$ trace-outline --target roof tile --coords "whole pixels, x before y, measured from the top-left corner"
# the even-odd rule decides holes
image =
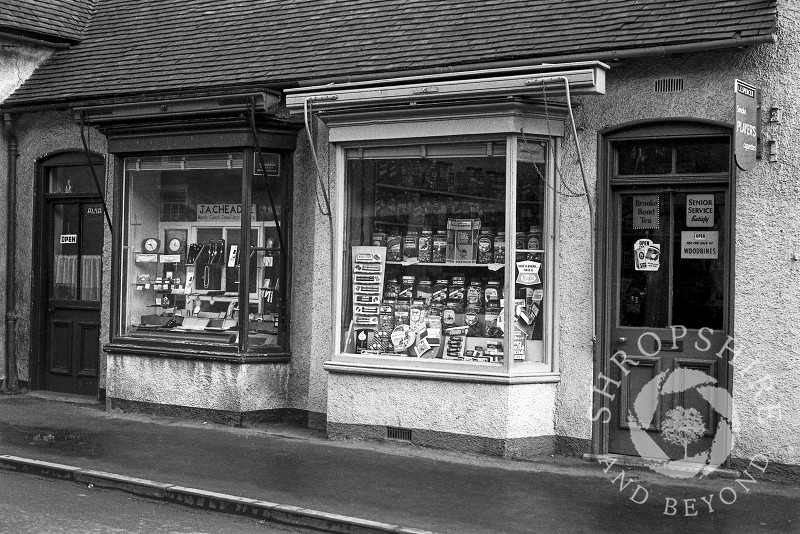
[[[349,74],[385,73],[395,75],[412,69],[528,58],[532,63],[551,55],[594,54],[617,49],[643,48],[697,42],[710,38],[735,41],[740,35],[769,36],[775,31],[777,0],[407,0],[300,0],[288,1],[194,0],[97,0],[97,6],[83,41],[68,50],[56,52],[18,91],[6,100],[6,105],[83,99],[124,97],[151,92],[183,91],[243,84],[277,85]]]
[[[0,0],[0,29],[7,31],[29,33],[51,40],[75,42],[80,40],[93,11],[96,0]]]

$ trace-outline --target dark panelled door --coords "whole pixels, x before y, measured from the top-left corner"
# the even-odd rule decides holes
[[[726,360],[717,357],[728,338],[724,329],[728,274],[726,270],[727,209],[725,188],[676,186],[672,187],[640,187],[614,192],[611,249],[613,260],[610,294],[611,345],[609,355],[623,351],[628,361],[623,367],[611,362],[611,378],[619,384],[611,405],[608,451],[612,453],[702,463],[707,459],[707,451],[724,451],[723,445],[714,447],[714,436],[719,433],[720,414],[730,410],[726,386]]]
[[[89,201],[74,201],[51,199],[46,203],[47,221],[47,255],[48,289],[46,299],[46,313],[44,389],[53,391],[86,395],[96,395],[98,390],[100,315],[100,305],[102,290],[102,258],[104,217],[101,204]]]

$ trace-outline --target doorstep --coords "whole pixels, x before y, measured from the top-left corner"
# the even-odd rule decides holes
[[[646,468],[650,468],[663,464],[664,460],[608,453],[609,454],[591,454],[587,453],[582,456],[583,460],[594,463],[612,463],[621,467]],[[718,467],[707,477],[710,478],[735,479],[742,477],[742,473],[738,470]],[[675,467],[674,470],[682,472],[697,471],[695,467]]]

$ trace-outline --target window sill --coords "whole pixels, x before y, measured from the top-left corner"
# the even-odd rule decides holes
[[[324,370],[333,373],[355,374],[403,378],[415,378],[448,381],[513,385],[539,383],[560,383],[560,373],[545,370],[544,364],[524,363],[514,363],[510,372],[506,372],[502,364],[452,361],[385,356],[341,354],[324,363]]]
[[[111,354],[123,354],[128,355],[198,360],[217,361],[246,364],[255,363],[288,363],[292,356],[289,352],[276,350],[272,352],[259,352],[239,353],[235,346],[227,346],[199,345],[188,343],[162,342],[151,340],[124,338],[116,338],[113,342],[105,344],[103,348],[104,352]]]

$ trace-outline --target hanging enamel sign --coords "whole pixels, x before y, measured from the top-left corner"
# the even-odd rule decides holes
[[[737,79],[735,83],[735,115],[734,148],[736,164],[742,171],[751,171],[755,165],[757,156],[758,122],[758,100],[757,95],[758,91],[756,87]]]
[[[635,271],[658,271],[660,266],[660,244],[654,244],[650,239],[639,239],[634,243],[635,261]]]

